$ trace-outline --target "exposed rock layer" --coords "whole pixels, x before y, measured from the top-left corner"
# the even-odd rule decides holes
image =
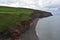
[[[30,15],[31,19],[27,21],[24,21],[22,23],[18,24],[15,29],[12,30],[12,35],[11,36],[12,39],[11,40],[15,40],[15,39],[18,39],[19,35],[21,35],[23,33],[25,36],[28,36],[27,38],[25,37],[26,39],[23,38],[23,40],[38,40],[38,39],[36,39],[37,37],[35,37],[36,36],[36,34],[34,34],[35,33],[35,27],[38,20],[35,19],[44,18],[44,17],[49,17],[49,16],[52,16],[52,14],[50,12],[40,11],[39,10],[34,10],[33,13]],[[29,35],[32,35],[32,34],[28,34],[29,32],[32,33],[33,32],[33,34],[34,35],[32,39],[31,38],[30,39],[28,38],[29,37]],[[26,31],[28,31],[27,34]],[[36,20],[36,22],[34,20]],[[30,31],[28,31],[28,30],[30,30]],[[24,33],[26,33],[25,35]],[[27,29],[29,29],[27,30]],[[35,38],[35,39],[34,39]]]

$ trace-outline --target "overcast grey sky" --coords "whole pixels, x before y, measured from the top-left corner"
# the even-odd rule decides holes
[[[59,15],[60,13],[60,12],[56,12],[59,11],[60,5],[60,0],[0,0],[0,5],[3,6],[3,5],[6,6],[18,7],[22,7],[35,9],[41,10],[48,11],[53,13],[53,15]]]

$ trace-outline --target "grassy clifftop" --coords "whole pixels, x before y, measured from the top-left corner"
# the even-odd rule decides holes
[[[20,8],[8,7],[0,6],[0,13],[4,13],[13,14],[18,14],[18,15],[22,13],[25,14],[29,14],[33,11],[32,10],[24,8]]]
[[[33,10],[22,8],[18,8],[8,7],[0,6],[0,32],[1,32],[7,29],[7,28],[11,28],[16,27],[14,26],[22,21],[28,20],[30,17],[29,16],[33,11]]]
[[[24,32],[28,30],[26,29],[28,29],[32,26],[30,25],[33,25],[33,21],[37,18],[42,18],[50,16],[51,16],[53,15],[49,12],[47,12],[39,10],[35,10],[24,8],[18,8],[12,7],[0,6],[0,38],[4,39],[3,38],[3,37],[6,38],[8,38],[8,36],[12,38],[13,39],[17,39],[15,38],[19,36],[16,35],[22,35],[20,34]]]

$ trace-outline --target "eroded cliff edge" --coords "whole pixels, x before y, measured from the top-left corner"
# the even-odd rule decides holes
[[[37,10],[33,10],[33,12],[30,16],[31,18],[27,21],[23,21],[19,24],[17,25],[16,29],[12,30],[12,34],[13,33],[11,37],[12,37],[12,39],[18,38],[18,34],[20,37],[20,33],[22,35],[23,33],[22,40],[38,40],[37,36],[35,32],[35,27],[39,18],[49,17],[50,16],[54,16],[49,12],[41,11]],[[17,30],[17,31],[16,32],[16,30]],[[14,34],[15,34],[15,35],[14,36]],[[35,36],[32,36],[33,35]]]
[[[28,40],[32,40],[32,39],[37,37],[33,36],[31,36],[35,34],[35,27],[37,22],[39,18],[43,18],[46,17],[51,16],[53,15],[49,12],[47,12],[39,10],[35,10],[27,8],[20,8],[8,7],[0,6],[0,20],[1,18],[0,23],[0,40],[5,40],[5,38],[12,38],[9,40],[17,40],[22,36],[20,35],[25,34],[23,36],[23,40],[27,39],[25,40],[27,40],[28,37]],[[27,38],[26,36],[27,34]],[[3,10],[2,11],[2,9],[3,9]],[[6,9],[7,9],[7,10],[6,11]]]

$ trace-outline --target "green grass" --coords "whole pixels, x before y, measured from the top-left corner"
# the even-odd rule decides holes
[[[0,32],[2,32],[7,29],[9,28],[10,29],[15,27],[16,25],[17,24],[18,24],[23,21],[25,21],[29,19],[30,19],[29,15],[32,14],[33,10],[28,9],[24,8],[20,8],[8,7],[0,6]]]
[[[7,7],[0,6],[0,13],[4,13],[13,14],[17,14],[18,15],[22,13],[26,14],[30,14],[32,11],[32,10],[24,8],[19,8]]]

